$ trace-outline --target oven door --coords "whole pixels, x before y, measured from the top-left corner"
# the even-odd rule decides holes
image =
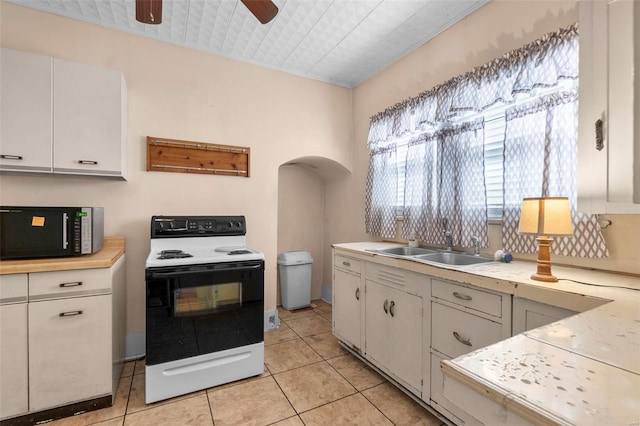
[[[169,267],[146,268],[146,365],[153,365],[262,342],[264,329],[264,260]]]

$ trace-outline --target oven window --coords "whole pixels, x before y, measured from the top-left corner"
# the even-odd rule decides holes
[[[242,305],[242,282],[227,283],[208,285],[204,285],[196,287],[176,289],[173,294],[174,296],[173,311],[176,316],[183,316],[200,314],[218,309],[233,308],[240,308]]]

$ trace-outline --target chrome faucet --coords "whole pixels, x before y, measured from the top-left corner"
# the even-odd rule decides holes
[[[444,231],[446,250],[448,251],[452,251],[453,247],[452,239],[452,235],[450,231]]]
[[[470,238],[473,244],[474,252],[474,256],[479,256],[479,237],[475,236],[471,236]]]

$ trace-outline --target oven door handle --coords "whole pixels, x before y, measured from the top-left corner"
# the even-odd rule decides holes
[[[203,270],[191,271],[164,272],[152,272],[151,277],[155,279],[160,278],[170,278],[181,277],[189,275],[196,275],[215,272],[229,272],[244,271],[248,271],[261,268],[261,264],[255,264],[257,265],[226,268],[207,269]]]

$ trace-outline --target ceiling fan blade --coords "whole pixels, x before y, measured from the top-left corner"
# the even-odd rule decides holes
[[[136,0],[136,20],[145,24],[160,24],[162,21],[162,0]]]
[[[256,18],[263,24],[265,24],[269,22],[275,17],[278,12],[278,7],[270,0],[240,0]]]

